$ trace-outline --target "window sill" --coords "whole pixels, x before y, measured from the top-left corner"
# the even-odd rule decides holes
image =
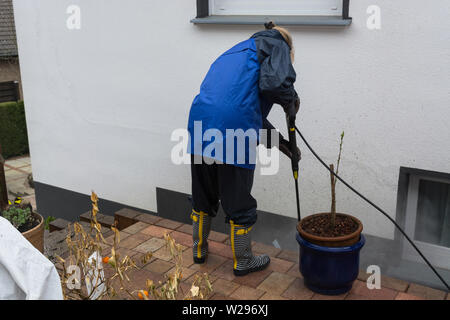
[[[190,23],[199,24],[212,24],[235,25],[262,25],[266,22],[272,20],[278,25],[317,26],[349,26],[353,22],[351,18],[347,19],[343,19],[342,16],[273,16],[241,15],[212,15],[205,17],[192,19]]]

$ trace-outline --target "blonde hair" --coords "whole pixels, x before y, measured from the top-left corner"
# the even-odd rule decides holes
[[[291,35],[289,31],[285,28],[277,26],[271,21],[269,22],[264,24],[265,28],[268,29],[274,29],[280,32],[280,33],[289,46],[290,50],[291,61],[294,62],[294,53],[293,40]]]

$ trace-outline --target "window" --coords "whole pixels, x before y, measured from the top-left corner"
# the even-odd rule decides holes
[[[409,183],[407,199],[405,225],[407,234],[412,235],[415,243],[424,253],[429,258],[430,262],[439,267],[450,270],[450,179],[431,176],[411,174]],[[411,246],[404,245],[404,258],[412,260],[418,260],[417,254],[413,254]]]
[[[272,20],[281,25],[328,25],[343,26],[351,24],[351,19],[348,15],[349,9],[349,0],[243,0],[197,0],[197,17],[190,22],[197,23],[236,24],[262,24],[267,21]]]
[[[340,15],[342,11],[342,0],[305,0],[301,1],[297,0],[215,0],[209,0],[210,14],[215,15],[319,15]]]

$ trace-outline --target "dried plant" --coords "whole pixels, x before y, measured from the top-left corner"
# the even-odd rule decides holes
[[[182,276],[182,247],[178,244],[168,234],[164,235],[166,246],[175,264],[174,272],[166,276],[165,281],[156,283],[147,278],[145,285],[146,289],[130,291],[129,286],[130,279],[128,273],[133,269],[140,269],[132,259],[128,256],[121,258],[118,252],[120,240],[119,230],[114,226],[110,227],[114,234],[110,256],[102,257],[102,250],[108,244],[101,233],[102,225],[97,221],[98,205],[98,196],[92,191],[91,199],[92,203],[90,232],[86,232],[81,224],[73,223],[73,230],[69,229],[66,239],[69,250],[69,256],[65,259],[57,257],[62,265],[62,272],[61,279],[64,297],[66,299],[88,300],[99,299],[111,299],[117,297],[120,293],[124,293],[131,299],[140,299],[145,300],[154,299],[161,300],[182,298],[187,299],[206,299],[212,292],[212,287],[207,274],[195,275],[189,292],[183,293],[180,287]],[[146,264],[151,258],[153,253],[149,252],[141,256],[141,263]]]
[[[331,173],[334,172],[334,166],[335,165],[331,164],[329,165],[331,172],[330,171],[331,189],[331,206],[330,223],[331,229],[334,229],[335,225],[336,217],[336,194],[335,190],[336,184],[336,177]],[[339,153],[337,161],[336,172],[334,173],[338,174],[341,157],[344,134],[344,130],[340,136],[340,140]]]

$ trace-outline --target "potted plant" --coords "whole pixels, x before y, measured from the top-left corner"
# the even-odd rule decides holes
[[[363,227],[361,221],[351,215],[340,213],[336,213],[336,195],[335,191],[336,183],[336,178],[331,172],[338,173],[344,135],[342,131],[340,142],[339,155],[337,160],[336,171],[334,171],[334,165],[330,163],[331,201],[331,208],[330,212],[320,213],[314,214],[301,219],[297,226],[297,233],[296,237],[300,247],[300,253],[299,268],[304,278],[305,285],[314,292],[330,295],[336,295],[344,293],[350,290],[354,281],[357,277],[359,270],[359,253],[365,242],[365,237],[361,234]]]
[[[44,220],[42,216],[36,212],[33,212],[32,208],[30,204],[23,203],[16,205],[9,205],[1,214],[4,218],[8,220],[30,243],[42,253],[44,249]]]

